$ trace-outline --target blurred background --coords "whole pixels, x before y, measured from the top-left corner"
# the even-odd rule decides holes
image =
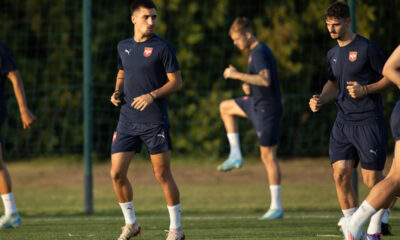
[[[320,91],[327,79],[326,52],[337,43],[329,37],[325,26],[324,11],[334,1],[328,0],[205,0],[199,1],[177,0],[154,0],[158,8],[158,24],[155,32],[174,46],[181,67],[184,85],[182,90],[168,98],[174,150],[174,154],[212,159],[225,156],[228,152],[228,144],[218,108],[220,102],[224,99],[242,96],[241,85],[238,81],[222,79],[223,69],[231,63],[243,72],[247,72],[247,54],[241,54],[234,46],[228,35],[229,26],[236,17],[245,16],[252,20],[256,36],[271,48],[277,60],[280,85],[284,106],[279,155],[288,157],[315,156],[328,156],[329,133],[337,111],[336,106],[332,103],[324,107],[320,113],[311,113],[308,107],[309,98]],[[0,39],[8,45],[13,53],[25,85],[28,104],[38,120],[35,126],[30,131],[23,131],[18,108],[10,83],[6,83],[6,94],[9,116],[1,131],[6,140],[4,157],[17,159],[44,156],[82,155],[84,143],[83,121],[83,9],[81,0],[0,0]],[[112,134],[118,120],[119,110],[112,105],[109,100],[114,88],[117,69],[117,45],[119,41],[131,37],[133,33],[128,0],[92,1],[92,45],[93,137],[93,153],[96,159],[105,161],[109,157]],[[378,44],[387,57],[400,42],[400,0],[377,1],[373,0],[356,0],[356,16],[357,32]],[[250,122],[241,119],[240,124],[242,151],[245,155],[258,155],[258,143]],[[387,124],[394,103],[399,99],[399,91],[393,88],[383,93],[385,113]],[[392,151],[394,141],[390,138],[388,150]]]

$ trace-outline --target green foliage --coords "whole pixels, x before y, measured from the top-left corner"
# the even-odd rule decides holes
[[[233,45],[227,33],[231,23],[237,16],[246,16],[252,20],[258,38],[269,45],[277,59],[280,84],[285,110],[281,126],[280,155],[326,155],[331,124],[335,117],[336,109],[333,105],[326,106],[319,114],[312,114],[308,108],[308,100],[311,95],[320,91],[326,80],[326,53],[335,43],[327,33],[324,20],[324,10],[333,1],[289,0],[260,1],[218,0],[192,1],[178,0],[154,0],[158,7],[158,19],[157,34],[169,41],[175,47],[181,68],[184,84],[183,90],[168,98],[173,139],[175,151],[184,154],[193,154],[214,157],[225,155],[227,151],[227,143],[223,126],[219,116],[219,103],[224,99],[241,96],[240,82],[222,79],[223,69],[231,63],[243,72],[247,71],[247,54],[240,53]],[[83,142],[82,123],[82,1],[16,0],[2,0],[0,9],[1,39],[9,45],[15,56],[27,90],[28,103],[38,118],[37,124],[28,132],[22,132],[16,103],[9,83],[7,94],[10,115],[2,132],[6,139],[7,155],[15,157],[82,153]],[[133,27],[130,21],[129,1],[92,1],[92,39],[94,111],[93,123],[94,133],[94,151],[98,156],[109,156],[111,138],[118,119],[118,111],[110,104],[109,99],[114,88],[116,71],[116,46],[119,41],[132,36]],[[398,45],[399,31],[400,2],[392,1],[357,0],[357,32],[377,43],[387,55]],[[250,154],[258,154],[258,148],[254,132],[247,121],[240,121],[243,149]],[[391,90],[383,95],[387,118],[398,96],[398,92]]]

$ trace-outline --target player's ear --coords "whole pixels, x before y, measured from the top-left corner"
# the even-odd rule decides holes
[[[248,31],[246,31],[245,34],[246,39],[248,40],[252,38],[252,34]]]
[[[352,20],[350,17],[346,19],[346,22],[349,26],[351,24]]]
[[[133,13],[131,16],[131,21],[134,25],[135,23],[135,18]]]

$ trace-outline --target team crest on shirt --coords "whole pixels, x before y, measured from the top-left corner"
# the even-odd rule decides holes
[[[252,60],[251,54],[248,59],[248,64],[250,64]]]
[[[145,47],[144,50],[143,55],[146,57],[150,57],[152,53],[153,49],[154,48],[149,47]]]
[[[349,54],[349,61],[354,62],[357,60],[357,51],[350,51]]]

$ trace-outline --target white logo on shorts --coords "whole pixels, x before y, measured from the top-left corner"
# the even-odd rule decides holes
[[[263,132],[257,131],[256,133],[259,138],[261,137],[262,133]]]
[[[372,149],[370,149],[369,152],[375,155],[376,157],[377,155],[377,151],[379,150],[375,150],[375,151]]]
[[[157,134],[158,137],[161,137],[165,139],[165,135],[163,130],[160,134]]]

